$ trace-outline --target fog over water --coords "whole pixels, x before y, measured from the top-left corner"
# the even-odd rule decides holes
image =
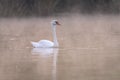
[[[30,18],[1,18],[0,21],[0,80],[119,80],[120,78],[120,62],[119,64],[120,58],[120,21],[120,16],[108,15],[81,15],[76,14],[72,15],[68,15],[56,17],[40,18],[42,17],[34,18],[36,17]],[[54,19],[57,19],[61,24],[61,26],[57,26],[57,34],[58,40],[60,47],[58,48],[33,48],[31,44],[29,43],[32,41],[38,41],[42,39],[53,40],[51,26],[50,22]]]

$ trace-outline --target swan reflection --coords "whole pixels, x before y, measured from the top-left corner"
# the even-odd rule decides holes
[[[49,72],[49,66],[52,65],[52,72],[49,73],[52,74],[52,80],[56,80],[56,75],[57,73],[56,73],[56,70],[57,70],[57,65],[56,65],[57,64],[57,56],[58,56],[58,51],[60,50],[58,48],[33,48],[33,50],[32,50],[32,54],[34,56],[34,55],[37,55],[39,57],[39,66],[38,67],[41,70],[41,69],[44,70],[45,69],[45,72],[46,72],[46,70],[48,69],[48,72]],[[52,60],[52,63],[49,63]],[[48,66],[46,67],[46,65]],[[44,61],[46,61],[44,62]],[[46,62],[47,61],[47,62]],[[40,72],[40,71],[39,71]],[[41,74],[41,73],[40,73]],[[48,74],[48,73],[47,73]]]
[[[58,48],[34,48],[33,47],[32,52],[33,55],[37,55],[46,56],[47,57],[51,55],[59,53],[58,52]]]

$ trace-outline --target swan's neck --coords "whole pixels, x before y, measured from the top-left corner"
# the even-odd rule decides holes
[[[58,47],[59,45],[57,40],[56,31],[56,25],[52,25],[53,31],[53,37],[54,47]]]

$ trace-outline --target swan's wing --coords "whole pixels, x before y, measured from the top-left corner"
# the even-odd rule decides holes
[[[54,45],[54,43],[48,40],[41,40],[38,42],[41,47],[53,47]]]
[[[37,42],[33,42],[31,41],[32,46],[36,48],[40,47],[39,43]]]
[[[44,47],[42,48],[48,47],[46,48],[51,47],[55,46],[54,45],[54,43],[48,40],[41,40],[38,42],[31,42],[32,46],[36,48],[39,48]]]

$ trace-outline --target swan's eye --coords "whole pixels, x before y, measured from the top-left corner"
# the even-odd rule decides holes
[[[60,25],[58,21],[55,22],[57,23],[55,24]]]

